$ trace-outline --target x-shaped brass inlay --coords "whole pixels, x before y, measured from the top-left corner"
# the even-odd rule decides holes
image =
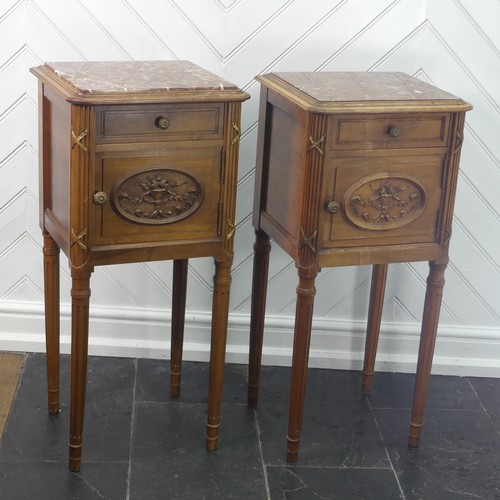
[[[459,132],[457,132],[457,135],[455,148],[454,152],[456,153],[461,149],[463,141],[463,135]]]
[[[71,246],[72,246],[76,243],[80,248],[86,252],[87,252],[87,246],[83,243],[83,239],[87,234],[87,229],[85,229],[78,235],[76,235],[72,227],[71,230]]]
[[[239,140],[241,136],[241,132],[240,129],[237,124],[233,122],[232,125],[233,129],[236,131],[237,135],[232,139],[231,144],[233,144],[233,145]]]
[[[227,241],[228,240],[234,235],[236,228],[235,223],[231,222],[228,218],[227,221],[227,223],[230,230],[226,237]]]
[[[320,146],[326,137],[326,133],[322,135],[319,139],[315,141],[312,136],[310,132],[309,135],[309,140],[311,144],[310,145],[307,150],[307,152],[311,151],[311,150],[315,149],[319,152],[321,156],[325,156],[325,154],[323,150],[322,150]]]
[[[72,129],[71,133],[73,141],[72,147],[73,149],[76,144],[83,152],[88,152],[88,148],[81,142],[88,134],[88,130],[86,128],[84,131],[77,136]]]
[[[314,253],[316,253],[316,249],[314,244],[314,240],[315,240],[318,233],[316,229],[308,238],[305,234],[302,228],[301,229],[301,235],[302,241],[300,245],[301,250],[302,249],[306,246],[310,248],[313,252]]]

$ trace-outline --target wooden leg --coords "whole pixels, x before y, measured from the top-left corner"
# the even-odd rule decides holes
[[[48,409],[50,414],[55,414],[59,413],[59,379],[60,367],[59,363],[60,359],[60,298],[59,275],[59,257],[60,249],[56,243],[50,235],[45,234],[43,251],[44,257],[44,281],[45,303],[45,323],[46,345],[47,378],[48,394]]]
[[[225,357],[227,332],[230,285],[231,285],[231,268],[232,260],[220,261],[215,260],[216,269],[214,279],[211,342],[208,407],[206,442],[207,450],[215,450],[217,447],[217,443],[220,424],[220,415]]]
[[[299,268],[299,283],[297,289],[297,296],[291,380],[290,393],[289,424],[287,440],[288,444],[286,460],[290,463],[298,461],[298,456],[306,382],[309,352],[315,291],[315,279],[318,271]]]
[[[89,303],[90,293],[90,278],[91,272],[87,270],[72,270],[72,334],[71,357],[71,391],[70,414],[69,459],[69,469],[74,472],[80,471],[82,449],[82,440],[86,390],[87,374],[88,342]]]
[[[426,403],[428,386],[431,370],[443,290],[445,281],[444,275],[448,260],[439,261],[429,263],[430,271],[427,281],[427,287],[425,299],[416,377],[415,385],[409,437],[409,445],[414,447],[418,446],[423,425],[423,419]]]
[[[256,241],[254,245],[254,256],[252,292],[250,334],[249,351],[248,384],[248,406],[253,407],[257,406],[263,341],[264,325],[268,275],[269,259],[269,255],[271,247],[268,235],[260,230],[256,230]]]
[[[179,396],[181,383],[182,361],[184,333],[187,283],[188,263],[187,258],[173,261],[173,282],[172,305],[171,344],[170,381],[170,396]]]
[[[386,263],[373,266],[367,329],[364,362],[362,377],[362,391],[365,395],[370,393],[373,385],[373,380],[375,363],[380,327],[384,298],[388,266]]]

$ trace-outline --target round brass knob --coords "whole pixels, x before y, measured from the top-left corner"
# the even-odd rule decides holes
[[[400,134],[400,129],[396,126],[391,126],[388,131],[388,133],[390,136],[395,138],[399,136]]]
[[[163,116],[159,116],[161,117],[156,118],[155,123],[156,127],[161,128],[159,129],[165,130],[169,128],[170,124],[170,123],[169,119]]]
[[[93,197],[93,199],[94,203],[100,205],[104,204],[107,200],[107,195],[105,192],[99,191],[101,192],[96,192]]]
[[[325,205],[325,210],[331,214],[337,214],[340,209],[340,205],[338,202],[334,201],[327,201]]]

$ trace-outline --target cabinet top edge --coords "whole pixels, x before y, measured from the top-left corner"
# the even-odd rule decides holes
[[[95,62],[49,62],[30,70],[38,79],[52,86],[69,101],[75,103],[97,103],[161,102],[170,101],[182,102],[197,101],[244,101],[250,96],[235,85],[188,61],[97,61]]]
[[[304,109],[314,112],[322,113],[345,112],[364,113],[368,112],[443,111],[468,111],[472,109],[471,105],[460,98],[423,81],[400,72],[285,72],[283,73],[271,73],[257,76],[256,80],[264,86],[277,92]]]

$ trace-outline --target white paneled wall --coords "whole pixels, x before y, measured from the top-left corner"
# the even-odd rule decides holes
[[[43,350],[43,284],[40,231],[38,227],[38,166],[36,81],[27,68],[47,61],[78,60],[188,59],[236,83],[253,97],[244,104],[237,209],[238,230],[236,239],[228,352],[229,361],[246,361],[252,262],[253,231],[251,225],[259,88],[253,76],[270,71],[403,71],[440,86],[474,104],[474,110],[468,114],[451,251],[435,361],[435,372],[500,375],[500,209],[497,201],[500,182],[500,1],[494,0],[274,0],[70,0],[0,0],[0,349]],[[92,278],[91,353],[135,356],[168,356],[171,263],[159,262],[98,268]],[[358,368],[360,363],[370,281],[369,267],[326,269],[319,275],[310,365]],[[427,268],[426,263],[391,265],[385,303],[379,361],[383,369],[414,370]],[[296,275],[293,263],[278,247],[272,247],[265,352],[266,362],[288,364],[290,357]],[[186,333],[186,359],[207,359],[213,266],[211,259],[197,259],[190,263]],[[63,350],[68,348],[70,276],[64,258],[61,281]]]

